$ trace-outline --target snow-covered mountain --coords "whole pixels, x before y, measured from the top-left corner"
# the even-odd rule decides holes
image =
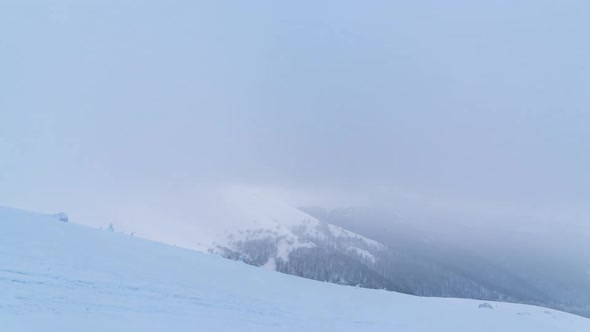
[[[590,317],[590,280],[584,272],[589,261],[586,254],[590,248],[581,236],[570,236],[571,244],[555,246],[557,240],[542,234],[543,230],[530,230],[523,234],[506,225],[478,222],[478,218],[470,218],[467,224],[464,218],[453,216],[437,227],[437,222],[446,215],[435,215],[420,219],[421,211],[404,212],[384,209],[357,208],[342,208],[330,210],[315,208],[303,208],[308,213],[327,223],[332,223],[379,241],[397,254],[389,261],[397,267],[388,276],[398,284],[409,289],[416,295],[429,296],[460,297],[479,299],[491,299],[544,306]]]
[[[498,274],[492,269],[486,270],[491,279],[473,277],[475,271],[456,269],[406,252],[398,247],[387,246],[311,215],[265,192],[249,188],[234,186],[207,190],[205,195],[200,195],[194,206],[195,213],[189,213],[185,216],[166,216],[166,226],[163,233],[162,227],[151,233],[142,228],[133,230],[137,235],[154,240],[211,253],[259,267],[316,280],[375,289],[383,289],[424,296],[458,297],[487,300],[516,302],[552,306],[560,309],[565,308],[545,299],[540,293],[518,278],[507,277],[495,278]],[[482,270],[479,263],[473,268]]]
[[[350,287],[314,281],[269,271],[218,257],[145,240],[120,233],[94,229],[62,221],[55,215],[45,215],[4,208],[0,209],[0,331],[126,331],[130,330],[153,331],[186,331],[195,329],[221,331],[253,330],[266,331],[336,330],[341,331],[517,331],[521,332],[590,331],[589,319],[549,309],[526,305],[454,299],[425,298],[391,292]]]
[[[191,230],[183,230],[183,236],[190,238],[182,246],[220,255],[226,258],[242,261],[251,265],[316,280],[375,289],[383,289],[424,296],[442,296],[518,302],[517,298],[495,287],[477,281],[464,275],[421,260],[338,226],[318,219],[264,192],[244,187],[229,187],[210,192],[206,199],[209,204],[199,204],[199,213],[208,217],[195,219]],[[158,233],[151,239],[160,240]]]
[[[175,224],[175,220],[168,220],[166,229],[169,239],[165,238],[160,230],[145,233],[144,229],[134,229],[135,234],[150,239],[210,253],[218,254],[226,258],[242,261],[251,265],[317,280],[364,287],[393,290],[404,292],[409,292],[374,270],[384,254],[388,254],[388,249],[382,244],[339,227],[323,222],[268,194],[251,188],[237,187],[227,187],[211,189],[205,197],[201,196],[195,205],[197,213],[185,222],[193,227],[185,227]],[[176,230],[176,236],[172,236],[172,230]]]

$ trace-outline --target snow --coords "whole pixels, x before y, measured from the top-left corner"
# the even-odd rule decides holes
[[[352,246],[348,248],[351,252],[352,251],[366,259],[367,259],[373,263],[377,262],[376,261],[376,259],[374,255],[367,251],[363,249],[356,247],[352,247]]]
[[[300,248],[305,248],[303,247],[309,248],[315,246],[311,243],[304,243],[300,242],[297,238],[292,237],[290,244],[287,239],[284,238],[280,240],[277,246],[277,258],[282,259],[285,263],[289,258],[289,253],[294,250]]]
[[[263,268],[269,270],[276,270],[276,262],[275,258],[271,257],[265,264],[261,266]]]
[[[455,299],[423,298],[385,291],[363,289],[313,281],[258,268],[216,256],[149,241],[115,232],[103,231],[61,221],[54,215],[44,215],[0,207],[0,331],[303,331],[517,331],[521,332],[590,331],[590,319],[535,306],[489,302],[495,310],[479,310],[480,301]]]
[[[376,248],[382,249],[384,247],[383,244],[373,240],[357,234],[342,228],[331,224],[328,224],[328,228],[332,235],[336,237],[345,238],[350,238],[359,239],[363,241],[367,244]]]
[[[204,232],[202,227],[195,227],[191,232],[183,227],[180,231],[185,236],[192,233],[192,242],[185,241],[179,244],[181,247],[222,254],[227,247],[238,251],[237,244],[252,240],[258,240],[270,238],[277,241],[277,254],[266,262],[263,267],[267,269],[276,268],[276,260],[289,261],[289,254],[299,248],[310,248],[316,246],[317,242],[325,240],[327,237],[357,239],[372,247],[379,249],[384,247],[382,244],[331,224],[323,224],[317,219],[292,206],[253,188],[241,186],[232,186],[217,189],[208,196],[210,211],[205,212],[206,218],[200,218],[201,212],[195,216],[195,224],[202,224],[202,219],[216,221],[209,224]],[[146,238],[173,244],[157,234],[151,234]],[[146,236],[140,230],[139,236]],[[327,233],[322,230],[326,228],[321,226],[327,226]]]

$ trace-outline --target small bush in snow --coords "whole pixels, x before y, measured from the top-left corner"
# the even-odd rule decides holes
[[[69,220],[69,218],[67,214],[63,212],[60,212],[55,215],[59,221],[66,222],[70,221]]]
[[[478,306],[481,309],[493,309],[492,305],[491,305],[488,303],[483,303]]]

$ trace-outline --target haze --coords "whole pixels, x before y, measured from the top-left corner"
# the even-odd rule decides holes
[[[590,47],[587,1],[411,2],[299,1],[289,4],[270,1],[216,2],[2,1],[0,9],[0,204],[47,212],[67,211],[74,221],[100,227],[112,222],[124,228],[128,218],[141,217],[141,223],[158,224],[155,215],[181,216],[198,209],[203,192],[221,186],[254,187],[297,205],[333,207],[354,205],[417,210],[427,214],[485,216],[490,223],[505,223],[519,227],[538,226],[589,237],[590,163]]]

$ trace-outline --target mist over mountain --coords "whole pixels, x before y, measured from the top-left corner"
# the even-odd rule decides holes
[[[317,207],[310,207],[301,209],[325,222],[340,226],[380,242],[408,259],[408,264],[397,270],[394,280],[412,279],[429,290],[418,294],[428,296],[437,296],[489,298],[490,294],[467,292],[464,286],[449,290],[436,285],[449,274],[476,284],[492,291],[505,300],[526,303],[536,303],[590,317],[590,279],[586,270],[588,262],[581,234],[574,238],[578,244],[567,248],[562,247],[549,254],[546,248],[552,248],[551,238],[545,237],[532,230],[519,236],[514,236],[515,229],[505,233],[500,230],[491,231],[476,220],[467,224],[459,222],[451,223],[445,222],[443,228],[431,220],[401,215],[399,211],[388,209],[364,208],[339,208],[330,210]]]
[[[502,232],[490,233],[481,223],[445,222],[443,228],[423,215],[408,215],[409,211],[398,211],[380,208],[338,208],[330,210],[318,207],[296,209],[275,198],[247,190],[234,188],[226,205],[233,212],[234,222],[221,222],[228,219],[221,210],[206,214],[218,221],[215,236],[207,240],[198,234],[193,234],[193,242],[199,242],[201,250],[263,268],[320,281],[393,291],[428,297],[454,297],[541,305],[589,317],[589,295],[590,283],[584,270],[584,253],[555,262],[556,257],[537,251],[532,241],[540,235],[533,232],[527,236],[502,238]],[[557,266],[561,267],[557,272],[551,269]]]
[[[256,309],[243,316],[250,320],[259,311],[283,321],[303,323],[314,310],[268,299],[262,310],[249,286],[260,282],[229,277],[231,296],[208,266],[242,267],[229,270],[279,281],[267,294],[291,294],[293,275],[318,281],[318,289],[347,289],[320,293],[335,298],[328,301],[310,297],[338,311],[337,302],[356,303],[355,294],[388,294],[367,299],[381,316],[403,312],[381,304],[403,293],[418,303],[452,303],[456,300],[420,297],[456,297],[539,305],[590,317],[590,18],[590,1],[523,0],[519,1],[357,1],[335,0],[313,1],[142,1],[0,0],[0,204],[31,211],[68,213],[49,217],[61,226],[38,228],[35,217],[25,223],[0,224],[0,238],[7,232],[0,251],[0,317],[14,303],[24,306],[12,315],[17,321],[40,301],[34,291],[48,287],[52,297],[46,307],[53,321],[71,304],[61,302],[76,281],[96,283],[99,288],[83,287],[75,295],[77,305],[113,292],[91,308],[118,304],[136,289],[144,293],[124,310],[136,315],[147,297],[157,312],[178,299],[176,280],[197,275],[212,292],[203,294],[227,316],[234,296]],[[366,309],[366,302],[326,317],[343,318],[352,330],[413,330],[414,323],[397,325],[397,317],[387,316],[386,324],[372,313],[350,322],[349,315]],[[138,238],[212,254],[197,256],[146,244],[154,257],[132,249]],[[43,239],[44,230],[59,235],[76,223],[113,232],[65,231],[84,240],[61,243],[62,237]],[[433,314],[449,323],[444,328],[455,332],[453,319],[461,317],[470,328],[472,319],[432,309],[427,316],[411,310],[411,320],[420,320]],[[486,313],[499,307],[487,302],[469,312],[483,330],[497,317]],[[505,311],[511,317],[502,324],[520,332],[523,311]],[[110,245],[135,252],[115,265],[102,265],[115,257]],[[182,271],[185,262],[216,262],[177,277],[166,273]],[[75,253],[84,247],[100,266],[80,265],[88,259],[82,255],[68,256],[55,248]],[[71,263],[67,271],[51,274],[47,259]],[[333,319],[319,320],[322,324],[294,330],[334,330]],[[204,309],[197,295],[185,298],[183,308]],[[120,293],[117,274],[121,265],[129,279]],[[540,325],[551,332],[551,315],[541,312]],[[153,272],[151,281],[135,270],[135,262]],[[199,294],[201,286],[188,283],[186,294]],[[133,234],[133,241],[108,240],[112,234],[122,237]],[[169,265],[166,254],[185,256]],[[20,218],[21,214],[9,212],[6,219]],[[160,292],[150,293],[165,278]],[[272,331],[274,319],[263,320]]]
[[[590,320],[577,316],[545,308],[509,303],[415,297],[393,292],[363,289],[320,282],[267,271],[219,257],[146,240],[113,231],[94,229],[73,223],[60,214],[42,214],[0,206],[0,242],[2,246],[0,258],[0,331],[193,331],[197,328],[212,331],[318,331],[322,330],[347,331],[380,331],[389,330],[470,332],[479,330],[508,331],[516,327],[518,332],[586,332],[590,326]]]

